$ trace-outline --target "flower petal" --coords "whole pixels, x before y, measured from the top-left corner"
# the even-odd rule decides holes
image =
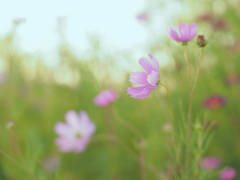
[[[157,85],[157,82],[159,78],[159,73],[155,71],[152,71],[148,76],[147,80],[149,84],[151,84],[153,86]]]
[[[74,135],[74,134],[71,127],[68,125],[64,123],[60,122],[59,122],[55,125],[54,130],[58,135],[66,137],[73,137]]]
[[[188,36],[189,32],[189,25],[186,23],[182,23],[184,24],[180,24],[179,27],[180,36],[182,36],[180,38],[182,42],[188,41],[189,40]]]
[[[144,88],[148,87],[146,86],[139,86],[137,87],[128,87],[127,91],[128,93],[129,94],[134,95],[141,94],[143,92]]]
[[[148,60],[145,58],[140,58],[139,63],[145,70],[147,73],[150,73],[153,69],[152,63]]]
[[[174,40],[176,41],[180,41],[179,35],[177,33],[170,25],[169,29],[168,34],[169,32],[169,37]]]
[[[65,115],[66,120],[69,125],[73,128],[75,128],[79,126],[80,125],[78,116],[76,112],[72,110],[68,111]]]
[[[159,72],[159,65],[158,61],[153,55],[149,54],[148,54],[151,59],[152,59],[152,63],[153,67],[156,72]]]
[[[55,140],[56,145],[59,147],[60,151],[66,153],[71,151],[75,149],[74,148],[76,142],[74,138],[59,138]]]
[[[80,111],[79,116],[80,121],[81,119],[80,123],[80,127],[79,125],[78,130],[82,133],[80,134],[84,137],[89,137],[95,132],[96,128],[95,124],[91,121],[90,120],[87,113],[84,111]]]
[[[129,81],[135,84],[142,85],[146,85],[148,84],[147,79],[147,73],[145,72],[132,72],[130,76],[130,77]]]
[[[189,27],[189,35],[188,36],[189,40],[193,39],[196,35],[197,29],[197,27],[195,23],[191,23]]]
[[[79,138],[81,139],[77,139],[76,142],[74,149],[76,150],[74,151],[78,153],[81,152],[85,150],[90,140],[90,138]]]

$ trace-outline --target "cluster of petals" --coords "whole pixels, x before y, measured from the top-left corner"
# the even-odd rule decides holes
[[[200,165],[202,169],[209,170],[215,170],[219,168],[220,164],[220,159],[216,157],[212,156],[208,156],[210,157],[204,157],[201,161]]]
[[[127,90],[128,94],[132,95],[131,96],[131,97],[141,99],[146,97],[150,94],[152,90],[158,87],[158,82],[160,74],[159,69],[159,65],[157,59],[150,54],[149,55],[149,56],[151,60],[149,60],[146,58],[140,58],[139,63],[143,68],[145,71],[146,72],[139,71],[141,72],[132,72],[130,75],[130,82],[141,86],[133,87],[129,87]]]
[[[225,105],[226,101],[225,98],[221,97],[223,96],[217,95],[213,95],[208,97],[204,100],[203,104],[205,108],[212,110],[218,109],[224,105]]]
[[[89,142],[90,142],[92,134],[94,133],[96,128],[94,123],[89,119],[88,114],[84,111],[80,111],[80,113],[76,113],[76,112],[71,110],[67,112],[65,116],[66,122],[67,123],[60,122],[56,123],[56,124],[54,128],[55,131],[60,137],[55,140],[55,142],[59,148],[61,152],[67,153],[68,152],[73,151],[77,153],[80,152],[84,151]]]
[[[219,176],[221,180],[233,180],[235,178],[236,174],[236,170],[232,168],[227,168],[223,170],[222,171]]]
[[[168,31],[170,38],[176,41],[181,42],[187,42],[193,39],[196,35],[197,31],[197,27],[195,23],[192,23],[189,25],[185,23],[181,24],[180,23],[178,30],[179,28],[179,34],[170,26]]]
[[[110,89],[108,90],[103,91],[97,95],[94,99],[94,100],[95,105],[102,107],[103,107],[107,106],[113,102],[117,99],[117,95],[114,90]]]

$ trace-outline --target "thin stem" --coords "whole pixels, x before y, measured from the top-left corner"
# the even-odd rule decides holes
[[[147,179],[146,176],[146,169],[145,154],[143,148],[140,148],[139,153],[139,162],[140,168],[141,180],[146,180]]]
[[[189,83],[191,86],[191,78],[192,80],[191,73],[191,68],[187,55],[187,46],[184,46],[184,57],[188,66],[189,76]]]
[[[186,158],[187,166],[186,164],[187,170],[188,171],[189,171],[190,159],[190,152],[191,144],[192,128],[192,106],[193,98],[195,90],[199,77],[200,68],[202,56],[203,54],[203,47],[199,57],[197,71],[195,79],[193,86],[191,90],[189,101],[188,118],[188,141],[186,154],[187,160]]]

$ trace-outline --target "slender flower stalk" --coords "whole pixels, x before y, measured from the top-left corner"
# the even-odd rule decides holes
[[[189,101],[188,118],[188,129],[187,133],[188,141],[186,155],[186,166],[187,170],[189,169],[190,161],[190,157],[191,151],[190,153],[191,144],[192,128],[192,106],[193,98],[195,90],[199,77],[200,68],[202,56],[203,54],[203,49],[202,47],[202,51],[201,51],[198,63],[196,75],[195,80],[193,86],[191,90]]]
[[[187,46],[184,46],[184,57],[186,62],[188,66],[189,76],[189,84],[191,87],[191,81],[192,77],[191,73],[192,74],[191,70],[191,66],[189,60],[188,61],[187,50]]]

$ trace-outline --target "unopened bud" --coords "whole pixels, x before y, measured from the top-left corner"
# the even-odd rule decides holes
[[[197,38],[197,45],[202,48],[206,46],[207,45],[207,41],[204,35],[198,35]]]

